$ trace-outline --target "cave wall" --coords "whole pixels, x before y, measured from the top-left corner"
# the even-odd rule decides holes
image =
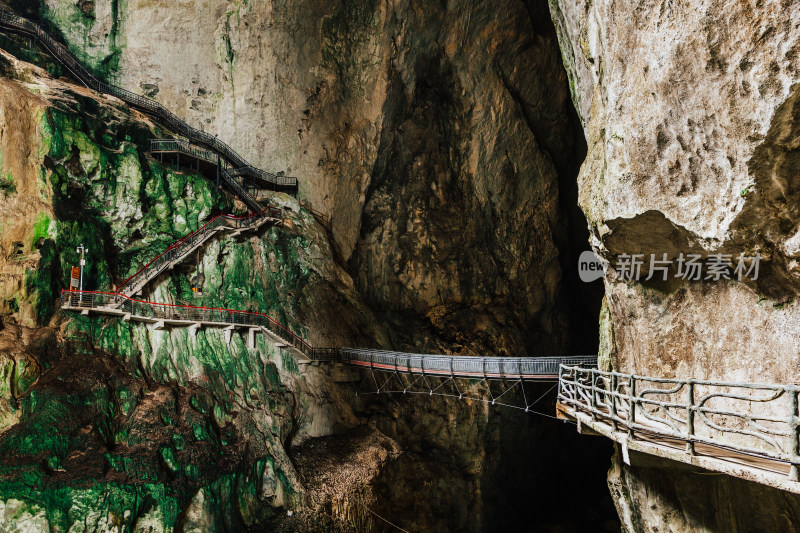
[[[307,491],[286,451],[291,445],[359,425],[346,390],[334,385],[323,369],[304,368],[262,334],[253,350],[237,332],[227,344],[223,330],[208,327],[193,334],[186,328],[156,330],[144,323],[94,315],[84,316],[59,310],[57,300],[78,257],[74,248],[81,243],[89,248],[83,282],[86,289],[108,291],[187,232],[195,230],[213,214],[232,211],[234,203],[202,175],[164,165],[146,154],[149,139],[164,132],[114,99],[50,78],[47,73],[2,51],[0,89],[2,171],[7,183],[0,197],[0,209],[9,216],[2,229],[5,307],[0,325],[0,528],[7,531],[46,530],[126,531],[131,530],[235,531],[284,518],[287,510],[303,506]],[[286,223],[240,237],[212,239],[199,253],[202,297],[191,291],[196,265],[182,265],[152,281],[143,297],[161,302],[267,311],[283,324],[317,342],[324,338],[335,344],[353,344],[385,337],[332,255],[325,231],[293,198],[277,193],[270,202],[283,207]],[[319,297],[330,303],[324,310],[316,310]]]
[[[593,249],[612,263],[621,254],[667,254],[671,259],[683,253],[761,255],[759,280],[631,282],[610,271],[605,278],[606,298],[601,321],[601,360],[614,370],[652,376],[777,383],[795,383],[800,360],[796,339],[798,333],[796,251],[797,98],[800,5],[787,1],[725,3],[709,0],[691,3],[667,0],[632,3],[612,0],[550,1],[575,107],[581,116],[589,151],[579,175],[579,200],[591,227]],[[625,528],[631,531],[692,530],[794,530],[795,521],[774,523],[794,514],[796,497],[721,476],[681,474],[668,464],[656,469],[638,469],[617,464],[609,479]],[[744,502],[748,496],[757,499],[773,516],[752,512]]]
[[[346,259],[357,249],[351,263],[359,288],[374,307],[426,316],[440,334],[449,329],[492,331],[500,326],[508,333],[484,339],[496,353],[515,353],[536,345],[548,353],[565,345],[563,309],[558,309],[560,266],[556,243],[567,244],[565,217],[558,204],[558,175],[569,181],[583,156],[570,115],[566,86],[548,13],[541,2],[511,3],[503,9],[471,1],[435,4],[412,2],[271,3],[265,2],[183,2],[179,5],[146,1],[77,3],[51,0],[42,3],[42,16],[60,30],[73,49],[99,72],[123,85],[152,96],[197,127],[218,134],[257,165],[301,176],[301,195],[332,216],[334,233]],[[448,342],[469,346],[470,340],[451,338]]]
[[[276,197],[293,211],[292,224],[245,241],[211,243],[203,255],[204,297],[212,305],[268,310],[320,346],[355,344],[485,355],[555,355],[597,343],[591,317],[599,306],[598,288],[574,298],[563,269],[585,240],[582,215],[569,207],[576,199],[575,177],[585,150],[546,4],[509,2],[499,6],[476,2],[324,2],[44,0],[37,13],[100,76],[153,97],[193,125],[218,135],[258,166],[300,177],[300,196],[332,216],[334,235],[348,262],[345,270],[334,264],[322,230],[288,198]],[[55,175],[67,198],[44,194],[57,256],[48,258],[51,273],[10,316],[19,321],[27,311],[32,325],[49,323],[64,348],[73,334],[98,347],[94,356],[122,372],[81,389],[77,402],[135,374],[146,386],[172,388],[167,424],[191,432],[198,416],[209,428],[210,450],[224,450],[235,437],[236,449],[226,469],[205,471],[189,485],[169,468],[203,462],[159,439],[159,456],[139,447],[134,458],[155,473],[153,487],[183,487],[126,519],[167,529],[177,520],[220,530],[275,519],[304,498],[316,501],[315,486],[304,486],[287,454],[293,444],[368,422],[401,446],[399,458],[382,437],[367,469],[373,476],[344,496],[347,506],[320,496],[319,513],[352,521],[365,519],[353,494],[372,500],[375,509],[419,530],[482,531],[500,522],[512,529],[527,523],[527,508],[507,501],[547,501],[547,529],[608,521],[601,479],[594,470],[572,469],[569,478],[602,501],[581,517],[565,517],[550,494],[550,477],[566,475],[553,459],[566,450],[597,455],[601,470],[611,450],[607,443],[584,444],[546,419],[506,416],[481,404],[360,401],[352,412],[330,383],[302,376],[269,344],[252,354],[236,341],[230,350],[211,332],[194,342],[185,332],[164,333],[97,318],[80,327],[63,315],[37,314],[59,288],[77,238],[104,243],[93,249],[91,285],[100,286],[124,278],[139,260],[215,211],[231,207],[199,178],[161,168],[141,153],[149,137],[164,134],[149,125],[126,126],[136,138],[112,130],[110,143],[98,123],[109,120],[108,112],[83,98],[51,130],[68,130],[66,151],[33,161],[45,184]],[[181,271],[157,286],[150,296],[159,301],[191,300],[190,271]],[[89,206],[93,217],[67,238],[59,225]],[[43,366],[38,385],[59,396],[55,376],[65,368]],[[16,53],[59,74],[58,66],[17,43]],[[23,434],[38,413],[39,404],[15,412]],[[128,413],[102,402],[95,409],[124,426]],[[82,513],[120,515],[122,508],[86,504]],[[11,516],[27,493],[8,489]],[[45,506],[24,511],[46,519],[61,509]],[[427,483],[429,499],[410,498],[419,482]],[[210,405],[191,404],[197,386]],[[213,510],[236,500],[235,511],[221,515]],[[145,392],[136,392],[134,403],[152,407]],[[31,394],[26,387],[10,397],[11,404]],[[100,415],[92,410],[82,422],[92,425]],[[152,517],[150,510],[167,507],[171,513]],[[61,100],[62,86],[47,98]],[[73,500],[96,495],[75,491]],[[27,453],[28,467],[41,456]],[[119,444],[99,439],[98,447]],[[33,234],[34,220],[23,230]]]
[[[41,15],[62,32],[69,46],[98,71],[122,85],[152,96],[197,127],[219,135],[258,166],[302,177],[300,195],[332,216],[333,231],[359,290],[372,307],[396,322],[394,343],[430,349],[455,348],[475,354],[559,353],[569,342],[561,272],[570,237],[567,212],[559,204],[561,183],[570,188],[584,151],[547,9],[543,2],[508,2],[501,7],[478,2],[246,2],[161,2],[143,1],[79,3],[49,0],[42,2]]]

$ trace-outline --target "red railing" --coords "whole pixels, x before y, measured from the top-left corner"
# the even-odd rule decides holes
[[[245,228],[257,224],[260,219],[269,217],[276,218],[282,218],[281,209],[269,207],[257,213],[239,217],[225,214],[218,215],[196,230],[185,235],[173,243],[164,251],[116,287],[117,293],[125,293],[128,286],[136,287],[138,281],[143,278],[150,279],[159,273],[174,260],[182,256],[186,251],[197,243],[201,243],[211,236],[211,232],[229,221],[233,221],[237,224],[233,228]]]
[[[296,334],[265,313],[208,307],[150,302],[136,299],[120,293],[93,291],[84,291],[62,290],[61,297],[62,308],[77,310],[92,309],[128,313],[136,317],[157,320],[178,320],[190,322],[225,323],[224,324],[264,327],[305,354],[316,359],[323,358],[335,358],[336,349],[316,349]]]

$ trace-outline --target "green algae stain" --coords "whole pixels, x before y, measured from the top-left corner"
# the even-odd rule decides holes
[[[44,239],[51,236],[51,226],[52,222],[48,213],[39,213],[34,224],[33,232],[30,243],[30,248],[34,248],[39,239]]]
[[[290,431],[290,404],[275,364],[263,362],[257,351],[249,349],[238,331],[228,346],[220,329],[208,328],[191,337],[185,328],[153,333],[147,325],[101,316],[81,317],[68,313],[63,329],[66,350],[77,358],[104,357],[144,383],[96,382],[91,392],[39,390],[33,371],[20,366],[13,385],[25,395],[20,401],[21,422],[7,431],[0,440],[0,454],[20,461],[14,466],[0,461],[0,494],[4,500],[37,501],[27,512],[45,512],[52,529],[64,532],[75,524],[109,522],[131,531],[136,522],[155,524],[157,529],[172,529],[199,486],[213,503],[217,521],[231,531],[259,522],[275,512],[258,498],[268,453],[284,453],[279,443]],[[68,281],[70,267],[78,265],[77,244],[90,247],[84,274],[84,288],[107,290],[154,257],[185,232],[195,230],[213,214],[230,210],[231,201],[203,176],[173,170],[149,159],[138,149],[151,133],[142,127],[102,118],[104,111],[78,98],[75,110],[49,109],[41,118],[43,174],[52,193],[53,214],[37,220],[31,241],[42,241],[40,264],[26,276],[26,297],[35,303],[39,323],[47,323],[55,312],[54,302]],[[302,333],[299,296],[312,274],[297,249],[311,244],[301,233],[272,228],[239,241],[220,236],[200,251],[204,304],[269,312],[286,326]],[[63,485],[53,481],[69,469],[69,456],[76,451],[92,449],[117,484],[93,472]],[[201,302],[192,292],[188,274],[177,269],[153,283],[152,299]],[[192,386],[191,408],[178,415],[174,403],[154,411],[145,425],[138,413],[153,401],[151,392],[166,384],[175,391]],[[241,404],[267,403],[270,418],[257,433],[251,422],[241,423]],[[279,501],[293,497],[292,485],[269,457]],[[242,437],[252,441],[256,451],[246,458],[236,456]],[[296,360],[284,353],[279,365],[297,372]],[[258,349],[263,354],[275,349],[259,334]],[[224,471],[215,465],[233,457],[238,463]],[[62,424],[84,415],[80,426]],[[199,448],[207,454],[200,459],[194,456]]]

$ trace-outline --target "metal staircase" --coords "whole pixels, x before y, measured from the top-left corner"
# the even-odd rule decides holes
[[[135,295],[141,292],[145,285],[166,270],[170,269],[185,259],[193,252],[218,233],[224,231],[233,231],[235,236],[244,231],[257,229],[267,222],[279,223],[283,220],[281,209],[269,207],[249,216],[237,217],[229,215],[219,215],[208,222],[197,230],[184,236],[118,286],[116,288],[117,293],[129,295]]]
[[[246,176],[252,178],[271,190],[284,191],[297,193],[297,178],[280,176],[254,167],[228,145],[214,136],[194,128],[155,101],[99,80],[79,63],[67,47],[55,40],[37,24],[0,7],[0,30],[33,38],[37,41],[78,81],[87,87],[118,98],[158,120],[163,126],[185,137],[193,143],[207,147],[227,163],[231,170],[221,169],[221,176],[226,187],[232,192],[241,198],[250,209],[256,212],[261,211],[262,206],[235,181],[234,176]]]

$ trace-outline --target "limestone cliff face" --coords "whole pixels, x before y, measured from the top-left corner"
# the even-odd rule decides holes
[[[584,149],[547,8],[543,2],[397,2],[101,1],[45,0],[39,4],[10,0],[17,9],[43,18],[98,75],[155,98],[195,126],[218,135],[258,166],[300,177],[300,196],[332,216],[334,236],[348,266],[336,264],[321,228],[291,198],[273,198],[286,206],[292,223],[243,241],[210,243],[201,258],[204,304],[271,311],[313,343],[324,346],[355,344],[488,355],[555,355],[569,349],[571,320],[562,269],[575,243],[567,202]],[[51,307],[79,240],[93,240],[89,283],[99,288],[119,281],[171,240],[230,204],[200,177],[165,168],[142,153],[148,138],[165,133],[115,103],[50,80],[38,108],[47,134],[26,133],[41,150],[31,167],[43,173],[43,209],[48,215],[41,251],[31,244],[22,250],[40,265],[36,275],[20,270],[31,292],[6,312],[12,321],[51,325],[56,346],[78,346],[105,364],[97,380],[125,390],[126,399],[98,402],[81,422],[111,419],[115,437],[94,443],[106,456],[122,494],[141,494],[129,486],[142,482],[157,506],[140,509],[123,522],[169,529],[178,521],[198,530],[222,530],[279,520],[277,514],[310,501],[310,518],[341,518],[335,526],[365,525],[364,502],[415,530],[472,531],[519,528],[531,498],[544,503],[536,516],[554,531],[567,521],[579,530],[602,522],[602,510],[565,518],[551,481],[568,477],[592,501],[591,469],[563,465],[571,453],[608,455],[608,448],[587,449],[559,427],[530,417],[498,414],[481,404],[352,400],[323,378],[300,374],[268,343],[250,351],[237,338],[229,349],[218,333],[161,332],[113,320],[67,318]],[[30,432],[43,404],[19,406],[33,382],[55,398],[58,372],[36,371],[44,341],[26,342],[12,354],[21,373],[9,373],[8,428]],[[362,467],[288,458],[292,444],[368,422],[381,431],[349,440],[356,451],[341,460],[370,461]],[[192,301],[191,272],[184,268],[151,288],[154,301]],[[25,451],[22,463],[44,481],[53,473],[30,465],[50,456],[57,473],[74,448]],[[24,489],[5,488],[7,516],[21,509],[34,520],[48,520],[61,509],[23,507]],[[122,507],[88,504],[58,524],[121,514]],[[87,479],[65,478],[71,502],[99,495],[73,489]],[[17,43],[16,53],[60,73],[58,67]],[[294,472],[295,465],[328,465],[324,472]],[[192,443],[172,443],[159,421]],[[83,385],[75,403],[105,388]],[[35,234],[36,219],[21,221],[25,235]],[[31,333],[9,329],[8,339],[29,339]],[[219,469],[198,466],[226,455]],[[143,445],[151,431],[158,456]],[[68,107],[60,113],[48,110],[63,99]],[[72,425],[63,434],[79,433],[83,426]],[[340,487],[329,491],[324,478]]]
[[[0,446],[3,458],[0,468],[0,521],[4,530],[172,530],[179,526],[186,531],[233,531],[280,519],[285,509],[302,506],[306,489],[288,455],[288,445],[358,424],[345,389],[337,388],[321,371],[302,371],[293,359],[262,336],[251,350],[237,333],[227,344],[222,330],[209,329],[192,334],[186,329],[155,331],[143,324],[109,318],[65,314],[55,304],[81,243],[89,247],[83,285],[89,290],[108,290],[183,234],[195,229],[215,212],[231,210],[231,203],[206,177],[165,167],[142,151],[156,128],[118,102],[49,78],[45,72],[1,52],[0,106],[5,124],[2,147],[5,185],[0,207],[11,223],[3,231],[6,284],[2,287],[6,306],[0,332]],[[202,298],[190,290],[195,268],[180,268],[155,280],[145,296],[163,302],[266,311],[296,331],[337,344],[359,343],[355,330],[378,340],[384,336],[333,258],[324,230],[291,198],[278,194],[270,203],[284,206],[285,224],[243,238],[213,240],[199,253]],[[324,313],[309,313],[320,296],[344,303],[335,307],[337,322]],[[375,466],[386,459],[376,454]]]
[[[559,176],[571,181],[583,154],[570,113],[567,85],[544,2],[509,2],[501,6],[469,1],[441,5],[403,0],[388,2],[337,2],[299,1],[285,4],[262,1],[94,2],[90,7],[70,1],[48,0],[42,4],[41,15],[61,31],[71,47],[98,71],[124,86],[152,96],[197,127],[219,135],[260,167],[301,176],[301,196],[332,216],[333,233],[350,265],[357,287],[374,309],[419,318],[418,325],[432,324],[432,335],[403,335],[395,342],[435,350],[440,338],[464,351],[521,354],[535,347],[548,355],[566,346],[566,316],[560,292],[562,253],[568,237],[565,214],[559,203]]]
[[[612,261],[616,255],[637,253],[675,256],[679,253],[762,255],[759,278],[756,282],[716,281],[653,283],[628,283],[611,274],[606,277],[606,305],[602,326],[607,341],[603,354],[614,368],[643,375],[782,383],[795,382],[800,361],[796,340],[798,330],[797,217],[797,98],[800,7],[796,2],[629,2],[594,0],[583,2],[551,1],[551,10],[571,82],[572,96],[583,122],[589,150],[579,176],[580,203],[589,220],[594,248]],[[713,529],[770,529],[743,506],[726,504],[716,516],[702,518],[682,485],[696,481],[664,471],[631,470],[626,467],[612,471],[611,485],[629,530],[690,530],[698,526]],[[741,483],[736,488],[782,509],[797,507],[797,499]],[[736,483],[704,481],[716,493]]]

